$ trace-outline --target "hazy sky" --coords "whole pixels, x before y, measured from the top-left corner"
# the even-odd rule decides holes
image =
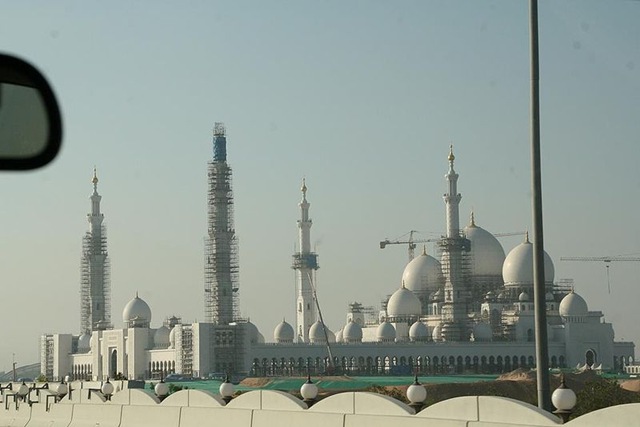
[[[496,233],[531,228],[530,182],[528,1],[523,0],[443,1],[188,1],[182,2],[0,1],[0,50],[30,59],[48,76],[61,102],[65,129],[63,150],[54,164],[34,173],[0,173],[0,274],[3,329],[0,348],[0,370],[10,370],[13,352],[19,365],[39,361],[39,336],[43,333],[78,332],[81,239],[87,228],[92,168],[97,165],[112,266],[112,319],[120,328],[122,308],[138,292],[152,307],[154,328],[168,315],[180,315],[186,321],[203,320],[203,239],[206,232],[206,168],[211,152],[213,122],[224,121],[228,131],[228,159],[234,170],[235,222],[240,244],[241,309],[269,340],[282,317],[294,324],[294,274],[289,265],[295,241],[301,178],[306,175],[313,225],[311,238],[319,255],[318,292],[327,323],[334,331],[343,326],[348,302],[375,305],[398,287],[407,256],[404,245],[380,250],[377,242],[419,229],[423,239],[444,232],[444,194],[449,143],[454,143],[464,225],[473,206],[478,225]],[[556,278],[572,278],[592,310],[602,310],[620,338],[640,342],[640,263],[612,264],[609,295],[604,264],[559,262],[560,256],[640,255],[640,171],[640,2],[632,1],[540,1],[541,121],[545,247],[555,262]],[[502,239],[506,252],[522,241],[519,236]]]

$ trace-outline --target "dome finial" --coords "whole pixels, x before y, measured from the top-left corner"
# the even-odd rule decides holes
[[[138,291],[136,290],[135,298],[139,298]]]
[[[427,255],[426,245],[427,244],[423,245],[423,251],[422,255],[426,255],[425,256]]]
[[[529,234],[527,230],[525,233],[525,242],[523,243],[530,243],[529,236]]]
[[[476,227],[475,221],[474,212],[473,208],[472,208],[470,216],[470,222],[469,227]]]
[[[455,159],[455,157],[453,153],[453,144],[450,144],[450,154],[449,152],[448,159],[452,164]]]

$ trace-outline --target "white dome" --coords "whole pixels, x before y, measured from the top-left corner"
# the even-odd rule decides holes
[[[517,246],[509,252],[505,260],[502,271],[504,281],[505,285],[513,284],[514,285],[533,285],[533,246],[529,241],[527,236],[526,241]],[[553,262],[549,256],[545,251],[544,257],[545,283],[552,283],[554,279],[554,269]]]
[[[80,335],[78,339],[78,352],[82,353],[87,352],[90,348],[91,335],[85,333],[85,334]]]
[[[341,329],[336,332],[336,342],[338,343],[342,343],[343,341],[343,329]]]
[[[247,320],[246,324],[247,326],[247,330],[251,344],[262,344],[265,342],[264,337],[259,331],[257,327],[251,322]]]
[[[473,330],[474,340],[477,341],[492,341],[492,330],[490,325],[486,323],[479,323],[474,326]]]
[[[404,287],[401,288],[394,292],[387,304],[387,314],[389,317],[412,316],[419,316],[421,313],[421,303],[417,296],[411,291]]]
[[[363,333],[362,328],[359,324],[352,320],[344,327],[342,337],[344,342],[347,343],[362,342]]]
[[[154,339],[153,339],[155,347],[164,348],[169,347],[170,343],[170,331],[166,326],[162,326],[155,331],[154,335]]]
[[[396,331],[393,325],[387,321],[384,321],[378,326],[377,330],[376,337],[379,342],[391,342],[395,341],[396,335]]]
[[[274,331],[274,339],[276,343],[292,343],[295,335],[293,327],[283,319],[283,321],[277,325]]]
[[[169,348],[175,348],[175,343],[176,327],[174,326],[171,330],[169,336],[169,341],[170,343]]]
[[[438,342],[442,341],[442,330],[443,326],[441,322],[436,325],[432,332],[432,340]]]
[[[421,321],[415,321],[411,326],[409,330],[409,336],[411,341],[427,341],[429,334],[427,326]]]
[[[560,303],[559,308],[559,314],[564,317],[582,316],[586,316],[588,313],[588,307],[586,301],[579,295],[572,290],[571,292],[564,297]]]
[[[523,291],[524,292],[521,292],[518,298],[519,302],[528,302],[529,300],[529,296],[527,292]]]
[[[150,324],[151,320],[151,311],[149,305],[145,301],[138,297],[137,292],[135,298],[134,298],[128,302],[123,311],[123,322],[127,325],[133,322],[137,323],[146,324]]]
[[[445,282],[442,273],[441,263],[435,258],[426,254],[426,250],[423,253],[408,263],[404,270],[402,277],[402,282],[407,289],[416,292],[431,292],[435,290]]]
[[[309,331],[309,339],[311,343],[326,343],[325,335],[323,325],[318,319],[310,328]],[[324,327],[326,328],[326,333],[329,339],[329,343],[337,341],[333,333],[328,327]],[[344,339],[344,332],[343,337]]]
[[[470,262],[470,274],[474,276],[501,276],[502,270],[505,259],[505,253],[503,247],[494,235],[482,228],[475,225],[474,219],[472,214],[470,224],[463,229],[466,237],[470,242],[470,250],[469,254]]]

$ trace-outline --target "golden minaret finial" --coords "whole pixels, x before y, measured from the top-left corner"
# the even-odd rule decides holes
[[[97,170],[95,166],[94,165],[93,172],[93,176],[91,181],[95,186],[98,183]]]
[[[306,195],[307,188],[306,185],[306,178],[303,178],[302,182],[302,186],[301,189],[302,193]]]
[[[470,216],[470,222],[469,227],[476,227],[475,220],[474,212],[472,208]]]
[[[453,146],[451,143],[450,148],[450,152],[448,158],[449,161],[452,162],[455,160],[455,157],[453,153]]]

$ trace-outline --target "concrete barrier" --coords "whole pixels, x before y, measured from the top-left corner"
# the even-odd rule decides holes
[[[74,408],[71,422],[68,427],[117,427],[121,425],[122,405],[112,404],[94,403],[92,404],[84,404],[74,405]]]

